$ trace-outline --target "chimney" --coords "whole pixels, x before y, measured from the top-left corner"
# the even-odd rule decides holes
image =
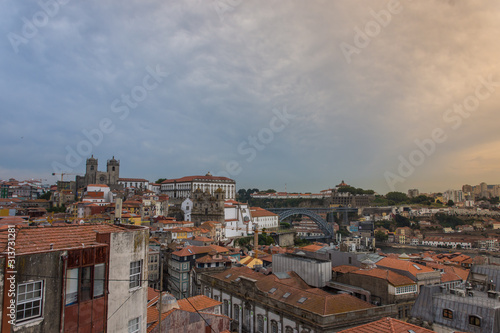
[[[254,227],[254,258],[258,259],[256,258],[258,257],[257,255],[258,239],[258,228],[256,224]]]
[[[167,292],[162,292],[159,300],[157,303],[157,308],[160,312],[160,302],[161,304],[161,312],[162,314],[167,312],[175,308],[175,309],[179,309],[180,308],[177,301],[175,297]]]

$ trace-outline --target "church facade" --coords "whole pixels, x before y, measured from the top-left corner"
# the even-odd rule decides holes
[[[98,171],[98,160],[92,156],[86,160],[86,171],[85,176],[76,176],[76,183],[78,189],[83,188],[91,184],[97,184],[108,185],[111,190],[121,189],[123,186],[118,183],[119,177],[120,162],[114,158],[107,160],[106,171]]]

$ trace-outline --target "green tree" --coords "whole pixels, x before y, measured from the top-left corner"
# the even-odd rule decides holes
[[[411,227],[411,221],[407,218],[401,215],[397,214],[396,216],[395,214],[395,220],[397,227]]]
[[[44,192],[39,198],[39,199],[50,200],[52,194],[49,190],[48,192]]]
[[[384,242],[387,241],[388,237],[388,235],[387,235],[383,232],[379,230],[375,234],[376,241],[380,242]]]
[[[405,193],[393,191],[386,194],[386,198],[390,201],[392,201],[396,203],[397,204],[402,203],[410,201],[409,200],[408,196]]]
[[[350,232],[345,228],[347,227],[340,227],[338,231],[336,232],[341,235],[343,236],[341,237],[348,237],[350,236]]]
[[[154,182],[157,184],[160,184],[164,181],[168,179],[165,178],[160,178]]]
[[[452,201],[454,200],[448,200],[447,205],[447,206],[451,207],[455,205],[456,204]]]

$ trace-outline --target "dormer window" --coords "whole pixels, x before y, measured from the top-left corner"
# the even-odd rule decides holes
[[[453,319],[453,311],[449,309],[443,309],[443,311],[442,315],[444,318]]]
[[[469,318],[469,324],[475,326],[480,327],[481,325],[481,318],[477,316],[473,315],[470,315]]]

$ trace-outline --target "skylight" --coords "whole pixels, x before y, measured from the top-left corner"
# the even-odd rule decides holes
[[[287,292],[281,297],[286,298],[287,298],[292,294],[288,292]]]
[[[233,281],[238,282],[240,281],[240,277],[239,277]]]
[[[306,297],[303,297],[299,299],[298,302],[299,303],[303,304],[307,299]]]
[[[230,277],[231,277],[232,274],[231,273],[225,276],[226,279]]]
[[[276,288],[274,288],[274,287],[270,289],[269,292],[270,293],[272,294],[273,293],[278,289]]]
[[[191,249],[188,249],[188,252],[192,254],[193,253]]]
[[[421,270],[422,269],[418,266],[414,264],[413,265],[417,270]]]

